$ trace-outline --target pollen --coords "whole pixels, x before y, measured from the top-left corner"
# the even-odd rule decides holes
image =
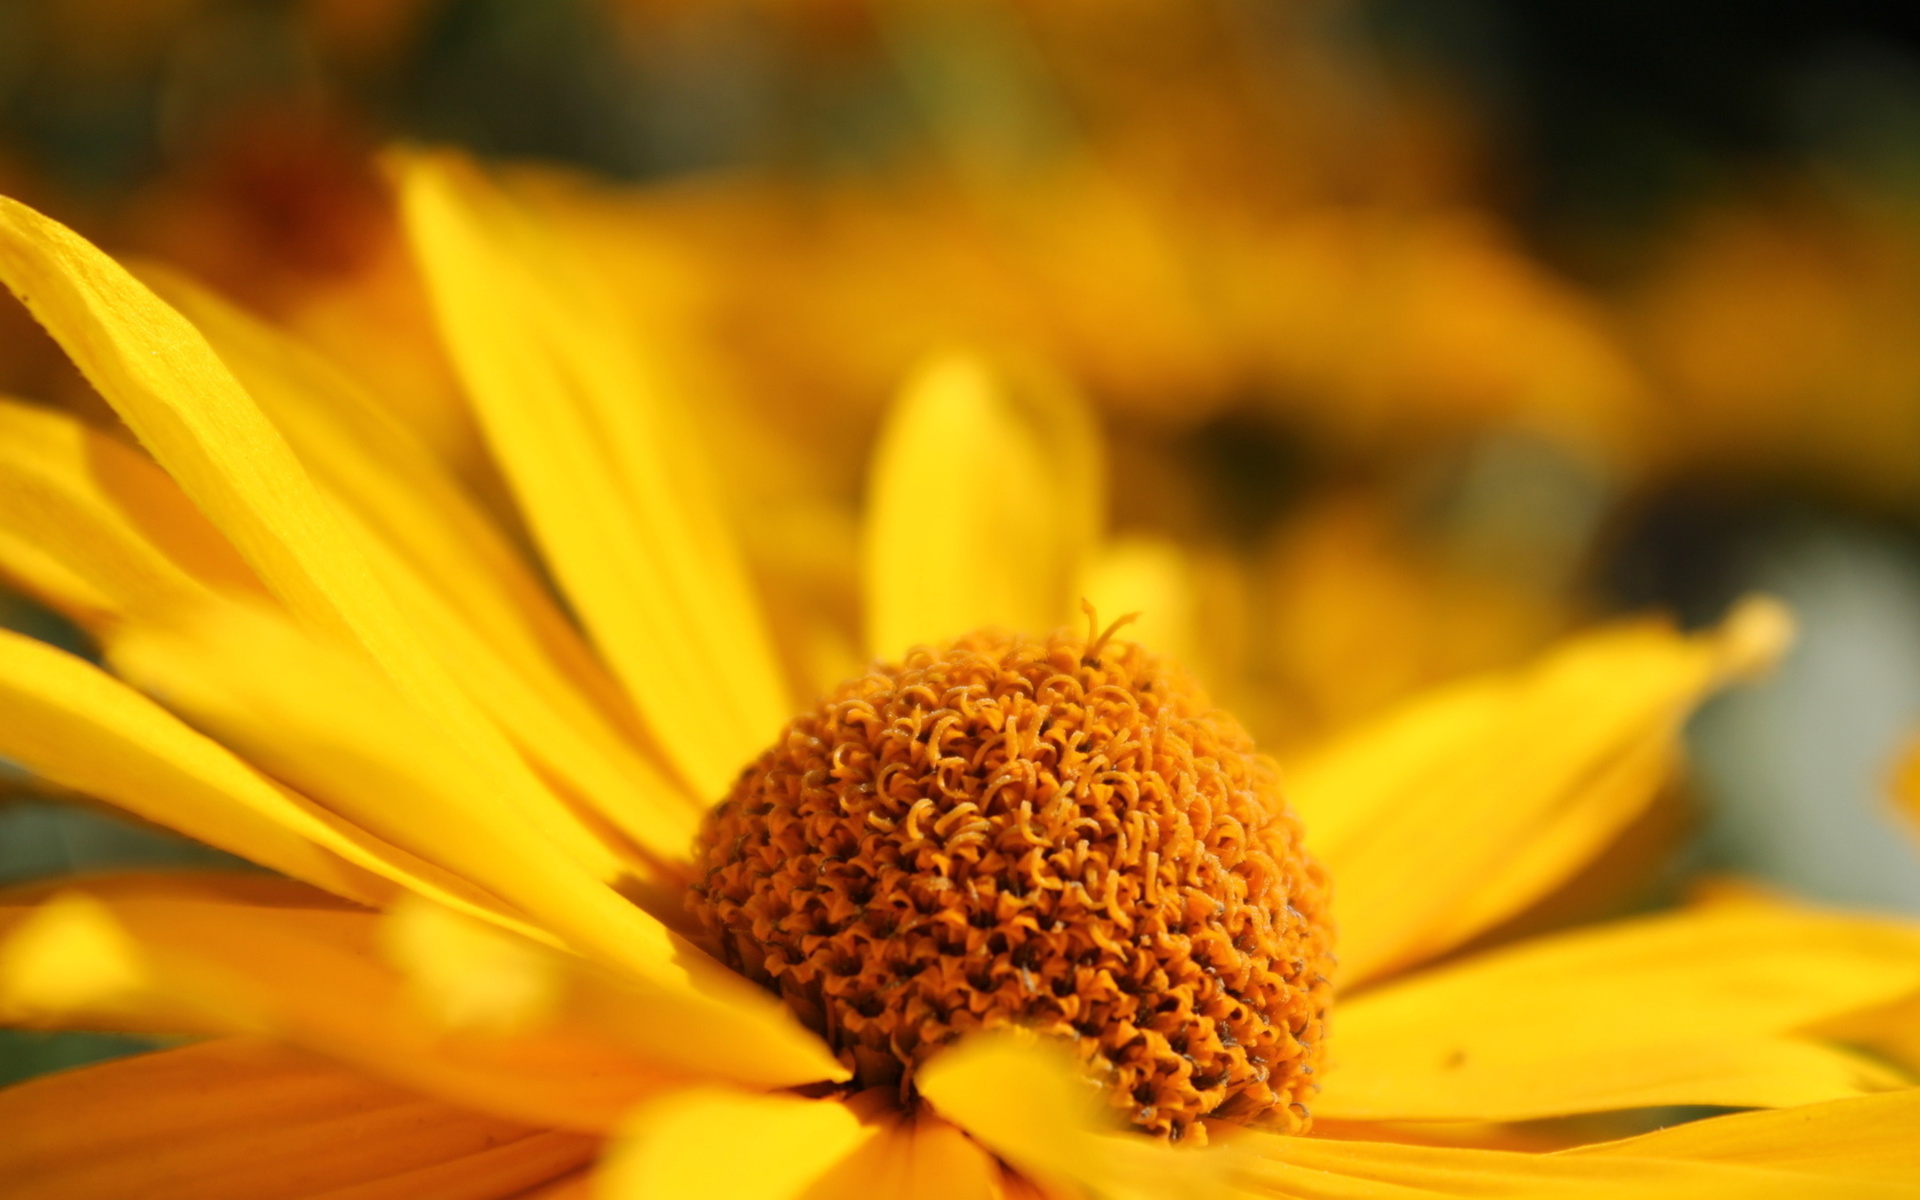
[[[1037,639],[982,631],[943,648],[923,648],[840,687],[791,723],[708,816],[699,837],[689,904],[713,946],[735,969],[773,990],[832,1046],[862,1087],[895,1086],[911,1102],[915,1068],[968,1032],[1015,1025],[1070,1040],[1090,1076],[1133,1125],[1167,1140],[1205,1140],[1205,1119],[1303,1132],[1323,1046],[1333,961],[1325,876],[1303,850],[1300,825],[1282,801],[1275,768],[1233,718],[1212,708],[1194,681],[1172,663],[1092,629]]]

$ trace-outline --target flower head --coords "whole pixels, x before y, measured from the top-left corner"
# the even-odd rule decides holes
[[[1279,792],[1277,770],[1177,667],[1091,628],[1084,638],[1062,632],[1044,640],[981,632],[854,680],[791,723],[704,823],[689,904],[730,965],[777,990],[823,1034],[862,1085],[911,1085],[910,1073],[966,1032],[1013,1026],[1070,1039],[1134,1125],[1180,1139],[1209,1117],[1304,1130],[1332,992],[1331,933],[1325,882]]]
[[[0,900],[0,1018],[23,1024],[173,1031],[207,1040],[0,1092],[0,1183],[10,1196],[256,1197],[391,1192],[470,1197],[601,1195],[1235,1194],[1601,1188],[1704,1194],[1911,1183],[1919,1099],[1896,1025],[1920,992],[1920,931],[1751,897],[1522,940],[1502,933],[1643,814],[1672,772],[1678,725],[1698,699],[1781,649],[1784,614],[1761,601],[1701,635],[1637,621],[1578,637],[1524,670],[1459,682],[1337,739],[1277,775],[1174,665],[1108,632],[1059,632],[1078,577],[1103,578],[1086,422],[1056,397],[1023,406],[980,369],[937,368],[908,390],[881,443],[867,525],[866,606],[878,666],[807,706],[787,680],[804,657],[776,637],[685,412],[568,231],[455,161],[405,163],[402,198],[443,336],[518,515],[508,524],[337,365],[164,270],[129,271],[46,217],[0,201],[0,272],[125,420],[145,454],[58,412],[0,402],[0,571],[95,634],[106,666],[0,634],[0,756],[279,872],[75,880]],[[1760,1109],[1601,1145],[1515,1123],[1676,1105]]]

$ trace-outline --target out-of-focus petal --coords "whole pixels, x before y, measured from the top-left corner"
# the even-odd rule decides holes
[[[815,1183],[880,1131],[864,1125],[843,1102],[699,1088],[664,1097],[638,1110],[607,1156],[595,1181],[595,1193],[606,1200],[653,1200],[664,1197],[725,1197],[729,1200],[801,1200]]]
[[[768,995],[693,959],[688,962],[695,983],[707,985],[691,993],[636,984],[593,968],[579,959],[436,905],[409,900],[396,909],[383,927],[382,943],[389,959],[402,969],[414,997],[446,1027],[510,1033],[559,1019],[622,1045],[669,1071],[749,1086],[779,1088],[845,1076],[822,1042]]]
[[[1654,1105],[1787,1106],[1900,1087],[1909,1081],[1882,1065],[1800,1035],[1818,1024],[1920,991],[1920,928],[1887,921],[1822,914],[1769,905],[1732,904],[1534,940],[1419,974],[1345,1000],[1316,1112],[1342,1120],[1512,1120]]]
[[[904,1120],[889,1114],[874,1118],[878,1131],[819,1179],[804,1194],[804,1200],[1000,1200],[1000,1170],[991,1155],[952,1124],[924,1112],[919,1117]]]
[[[567,1175],[558,1180],[526,1192],[515,1193],[510,1200],[592,1200],[595,1194],[594,1172],[590,1167]]]
[[[433,295],[440,326],[495,452],[561,586],[665,751],[703,797],[716,798],[784,721],[790,707],[757,601],[694,440],[627,330],[609,315],[618,310],[575,251],[462,162],[421,156],[403,163],[402,200],[410,235]]]
[[[1174,542],[1144,537],[1130,537],[1110,542],[1098,550],[1086,575],[1083,592],[1097,611],[1110,617],[1139,612],[1139,620],[1126,628],[1125,637],[1188,666],[1197,664],[1200,640],[1196,626],[1199,619],[1197,585],[1186,556]]]
[[[1895,771],[1893,797],[1897,811],[1906,819],[1908,830],[1916,836],[1920,836],[1920,740],[1915,740],[1903,753]]]
[[[241,905],[149,889],[130,895],[66,891],[39,905],[0,909],[0,1017],[10,1024],[265,1036],[305,1048],[444,1100],[538,1125],[598,1132],[612,1127],[627,1108],[677,1079],[608,1042],[568,1030],[507,1038],[457,1037],[412,1005],[397,974],[382,966],[370,944],[372,917],[360,911]],[[73,965],[82,960],[113,964],[75,980]]]
[[[1042,1187],[1102,1195],[1176,1198],[1223,1195],[1225,1156],[1185,1151],[1114,1129],[1094,1087],[1084,1079],[1064,1047],[1013,1034],[976,1036],[933,1059],[917,1073],[916,1087],[936,1111]]]
[[[1527,670],[1455,684],[1347,735],[1293,771],[1289,791],[1314,851],[1334,878],[1344,986],[1441,954],[1538,899],[1594,855],[1642,811],[1670,775],[1680,724],[1705,694],[1734,676],[1771,662],[1790,637],[1790,618],[1771,600],[1746,601],[1715,633],[1688,638],[1651,622],[1603,630],[1574,640]]]
[[[969,356],[937,358],[909,380],[885,425],[871,466],[863,554],[868,652],[876,658],[897,659],[913,645],[942,642],[984,626],[1044,633],[1067,619],[1083,563],[1091,550],[1099,508],[1099,473],[1087,419],[1067,400],[1028,411],[1016,405],[983,363]]]
[[[478,921],[431,902],[407,897],[387,911],[381,941],[389,959],[407,975],[413,999],[435,1020],[448,1029],[511,1034],[553,1019],[562,1000],[565,983],[562,956],[546,947],[487,922]]]
[[[1558,1158],[1588,1160],[1654,1160],[1717,1163],[1806,1176],[1821,1180],[1903,1185],[1911,1193],[1920,1194],[1920,1139],[1913,1136],[1920,1127],[1920,1088],[1788,1109],[1735,1114],[1677,1125],[1637,1137],[1560,1152]]]
[[[1910,1136],[1883,1122],[1858,1141],[1870,1149],[1865,1161],[1851,1157],[1838,1138],[1809,1138],[1806,1153],[1771,1153],[1737,1133],[1731,1137],[1739,1148],[1694,1154],[1691,1147],[1675,1144],[1671,1154],[1662,1154],[1658,1134],[1612,1145],[1645,1149],[1645,1155],[1606,1147],[1546,1154],[1390,1143],[1253,1135],[1237,1141],[1236,1191],[1244,1195],[1304,1200],[1381,1200],[1435,1196],[1488,1197],[1630,1196],[1652,1200],[1799,1200],[1811,1196],[1845,1196],[1852,1200],[1909,1200],[1920,1195],[1915,1176],[1920,1160]],[[1800,1113],[1812,1125],[1820,1111],[1840,1104],[1891,1101],[1911,1129],[1918,1092],[1908,1091],[1881,1097],[1764,1114],[1785,1121]],[[1738,1115],[1693,1123],[1668,1132],[1707,1128],[1746,1119]],[[1792,1139],[1784,1123],[1763,1132]]]
[[[96,881],[41,902],[0,904],[0,1017],[17,1024],[152,1031],[262,1034],[302,1046],[447,1100],[540,1124],[594,1131],[610,1130],[636,1102],[692,1079],[714,1077],[773,1087],[819,1079],[820,1073],[756,1026],[751,1017],[675,993],[623,985],[558,952],[537,967],[554,985],[537,1019],[512,1028],[456,1023],[408,974],[389,965],[379,916],[360,910],[311,906],[298,898],[199,893],[192,885],[150,877]],[[544,949],[528,942],[529,957]]]
[[[428,1099],[298,1051],[240,1037],[154,1053],[42,1078],[0,1093],[0,1190],[12,1200],[89,1200],[100,1197],[139,1197],[143,1200],[254,1200],[274,1196],[350,1196],[355,1200],[503,1200],[571,1171],[590,1158],[598,1142],[587,1136],[543,1130]]]
[[[1920,991],[1888,1004],[1823,1023],[1816,1031],[1842,1044],[1859,1047],[1920,1079]]]

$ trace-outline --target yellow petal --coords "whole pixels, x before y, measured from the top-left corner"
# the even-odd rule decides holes
[[[498,793],[503,781],[489,776],[451,747],[372,672],[304,638],[267,615],[236,609],[215,614],[180,636],[150,634],[117,641],[112,652],[131,676],[147,680],[200,723],[340,814],[486,890],[566,944],[727,1030],[727,1045],[714,1052],[716,1059],[752,1057],[786,1084],[846,1076],[818,1038],[804,1030],[774,998],[709,959],[543,840]]]
[[[98,974],[127,986],[81,988],[63,971],[59,940],[38,934],[21,943],[28,971],[10,977],[41,998],[12,1012],[13,1019],[57,1027],[88,1028],[105,1019],[115,1028],[160,1032],[256,1030],[265,1027],[349,1059],[379,1063],[423,1043],[440,1052],[539,1045],[549,1034],[584,1048],[559,1062],[559,1071],[578,1071],[580,1058],[604,1060],[583,1081],[638,1066],[645,1077],[705,1078],[759,1088],[789,1087],[845,1076],[816,1037],[798,1027],[779,1002],[725,974],[717,987],[671,990],[622,978],[531,938],[505,946],[497,926],[468,927],[455,942],[425,947],[394,935],[379,917],[303,884],[265,874],[167,871],[88,876],[0,892],[0,931],[65,928],[37,921],[50,900],[98,902],[88,915],[95,928],[111,917],[112,937],[83,943],[120,947]],[[503,976],[523,997],[531,975],[537,1003],[516,1007],[504,1022],[496,995],[476,1012],[471,1003]],[[231,996],[209,991],[209,980],[238,972],[242,982]],[[310,997],[314,977],[335,971],[328,993]],[[247,943],[281,942],[262,960],[251,957]],[[447,978],[463,968],[492,978],[467,982]],[[328,1005],[328,1018],[312,1027],[312,1003]],[[48,978],[71,993],[60,998],[39,983]]]
[[[628,1048],[669,1073],[767,1088],[809,1083],[841,1073],[818,1042],[764,995],[742,989],[728,995],[741,1003],[714,1005],[703,995],[669,994],[625,984],[553,949],[430,903],[415,901],[399,904],[384,922],[381,941],[388,959],[401,969],[414,1003],[443,1029],[505,1036],[561,1022]]]
[[[605,879],[618,874],[619,862],[561,803],[533,781],[522,760],[433,660],[378,583],[346,524],[309,478],[290,448],[193,326],[104,254],[61,225],[13,201],[0,198],[0,274],[194,502],[215,523],[276,596],[308,627],[364,649],[413,701],[492,774],[526,777],[529,786],[516,791],[541,831]]]
[[[345,610],[362,608],[351,569],[356,559],[285,446],[191,325],[167,307],[111,260],[69,230],[12,200],[0,199],[0,275],[61,344],[104,397],[291,607],[324,626],[350,632],[355,623]]]
[[[575,1134],[547,1132],[433,1101],[289,1049],[244,1039],[229,1039],[140,1056],[43,1078],[0,1093],[0,1191],[12,1200],[92,1200],[103,1197],[139,1197],[143,1200],[253,1200],[277,1196],[351,1196],[358,1200],[503,1200],[574,1169],[593,1154],[595,1140]]]
[[[1793,1109],[1736,1114],[1682,1124],[1634,1138],[1561,1152],[1561,1157],[1584,1159],[1644,1159],[1717,1163],[1857,1182],[1900,1183],[1920,1192],[1920,1093],[1918,1088],[1893,1093],[1835,1101]]]
[[[1684,638],[1653,622],[1608,629],[1577,638],[1526,670],[1447,687],[1349,735],[1293,770],[1289,796],[1302,817],[1310,846],[1337,882],[1335,903],[1345,987],[1443,952],[1541,897],[1604,846],[1645,808],[1669,774],[1680,724],[1710,689],[1774,657],[1789,637],[1785,612],[1768,600],[1747,601],[1716,634]]]
[[[863,554],[868,652],[878,658],[897,659],[914,645],[946,641],[976,628],[995,626],[1030,633],[1048,632],[1070,618],[1075,588],[1097,527],[1100,499],[1099,473],[1088,419],[1069,401],[1022,409],[978,359],[956,355],[932,360],[907,382],[882,431],[870,472]]]
[[[148,980],[136,947],[114,921],[104,905],[80,892],[62,894],[38,908],[14,929],[0,950],[0,991],[13,1011],[26,1014],[55,1013],[76,1008],[109,1006],[138,991]]]
[[[919,1093],[942,1115],[1042,1187],[1100,1195],[1174,1197],[1219,1194],[1225,1156],[1181,1150],[1128,1133],[1116,1132],[1097,1090],[1085,1080],[1065,1047],[1019,1034],[973,1036],[933,1059],[915,1077]]]
[[[1801,1200],[1813,1196],[1844,1196],[1851,1200],[1912,1200],[1920,1191],[1911,1174],[1859,1175],[1838,1153],[1809,1155],[1807,1162],[1785,1165],[1567,1152],[1544,1154],[1451,1147],[1252,1135],[1234,1143],[1244,1155],[1237,1173],[1240,1192],[1292,1200],[1380,1200],[1403,1197],[1630,1197],[1648,1200]],[[1911,1169],[1920,1159],[1905,1148],[1894,1155]],[[1711,1125],[1742,1118],[1722,1118],[1696,1124]]]
[[[375,904],[391,898],[395,889],[375,872],[419,883],[425,873],[408,870],[385,847],[306,805],[161,708],[87,662],[37,641],[0,629],[0,754],[55,783],[121,806],[139,816],[345,896]]]
[[[473,700],[506,732],[546,779],[647,853],[617,855],[623,871],[653,875],[652,864],[682,860],[692,845],[705,807],[578,697],[563,690],[556,674],[529,661],[516,663],[501,655],[500,645],[462,619],[395,550],[370,544],[369,560],[387,584],[402,612],[423,631],[421,640],[471,693]],[[547,798],[523,803],[550,804]]]
[[[1898,1067],[1916,1078],[1920,1078],[1920,992],[1887,1004],[1820,1024],[1816,1032],[1842,1044],[1858,1047]]]
[[[689,845],[702,808],[631,747],[631,708],[503,534],[436,456],[377,401],[316,352],[177,275],[148,266],[140,274],[189,318],[281,432],[322,489],[335,500],[366,551],[371,566],[422,640],[470,695],[526,753],[624,832],[661,856],[678,857]]]
[[[383,938],[389,957],[407,973],[417,1003],[446,1029],[509,1033],[530,1028],[551,1017],[560,1003],[564,982],[553,955],[532,942],[429,901],[407,898],[388,912]]]
[[[0,569],[51,605],[84,622],[162,612],[202,600],[206,591],[215,589],[260,594],[260,584],[233,549],[149,459],[67,415],[0,398],[0,525],[9,531],[0,541]]]
[[[575,250],[463,165],[450,159],[416,158],[405,164],[402,201],[409,232],[432,292],[441,328],[497,457],[560,584],[663,748],[703,797],[719,797],[740,767],[771,739],[788,714],[789,703],[746,572],[692,438],[634,344],[637,331],[620,326],[616,305]]]
[[[815,1182],[874,1135],[841,1101],[740,1093],[714,1089],[694,1089],[659,1099],[637,1112],[621,1139],[610,1150],[596,1178],[595,1193],[604,1200],[653,1200],[657,1197],[724,1197],[728,1200],[799,1200]]]
[[[18,590],[67,615],[81,625],[92,625],[117,609],[117,601],[97,588],[49,549],[10,523],[0,525],[0,576]]]
[[[511,794],[518,778],[493,776],[359,660],[313,641],[264,612],[236,607],[205,612],[175,630],[129,630],[109,644],[109,656],[127,676],[274,773],[350,821],[459,875],[530,915],[574,946],[644,975],[666,970],[672,953],[663,928],[582,869],[534,828]]]
[[[1345,999],[1315,1112],[1339,1120],[1512,1120],[1660,1104],[1791,1105],[1898,1087],[1906,1080],[1881,1065],[1797,1035],[1816,1024],[1920,990],[1920,930],[1899,923],[1801,912],[1779,906],[1729,905],[1535,940],[1433,970]]]
[[[874,1121],[877,1132],[812,1184],[804,1194],[804,1200],[1000,1200],[999,1171],[993,1157],[953,1125],[925,1112],[908,1120],[887,1113]]]
[[[631,1105],[681,1078],[582,1026],[558,1024],[508,1036],[450,1032],[413,1005],[402,978],[381,963],[375,943],[378,916],[360,910],[302,907],[294,903],[246,904],[151,879],[95,888],[86,896],[88,928],[73,938],[71,956],[98,950],[103,940],[94,927],[105,926],[136,969],[119,972],[113,991],[69,992],[60,1011],[30,971],[10,969],[24,958],[48,958],[49,911],[59,915],[55,932],[70,933],[72,895],[38,906],[0,905],[0,943],[10,967],[0,983],[30,985],[22,994],[0,991],[0,1015],[11,1021],[53,1026],[262,1034],[310,1049],[444,1099],[531,1122],[584,1130],[609,1129]]]
[[[394,892],[367,870],[468,907],[477,902],[468,888],[270,784],[224,750],[90,665],[13,634],[0,633],[0,713],[0,752],[53,780],[235,853],[369,903],[382,902]],[[116,622],[149,621],[208,603],[216,592],[257,595],[260,587],[245,565],[152,462],[61,414],[0,402],[0,519],[33,532],[33,542],[0,542],[0,561],[19,566],[8,544],[54,555],[44,561],[78,583],[82,592],[63,591],[56,583],[38,589],[80,616]],[[30,568],[18,572],[40,585],[57,576],[35,575]]]
[[[1198,1152],[1167,1149],[1130,1136],[1099,1135],[1083,1098],[1072,1095],[1069,1069],[1058,1063],[1045,1070],[1015,1063],[1003,1049],[959,1065],[949,1077],[929,1064],[936,1108],[972,1111],[971,1132],[1029,1174],[1054,1177],[1050,1192],[1074,1188],[1105,1195],[1323,1197],[1627,1195],[1713,1198],[1802,1197],[1824,1182],[1874,1177],[1843,1162],[1839,1153],[1778,1154],[1778,1166],[1657,1157],[1573,1160],[1558,1155],[1269,1135],[1242,1130],[1220,1130],[1220,1145]],[[1874,1130],[1875,1169],[1914,1159],[1910,1144],[1892,1138],[1890,1122]],[[1916,1191],[1867,1189],[1857,1195],[1912,1196]]]
[[[514,1194],[511,1200],[591,1200],[594,1195],[594,1173],[590,1167],[565,1176],[558,1180],[528,1192]]]
[[[517,1140],[498,1143],[471,1155],[409,1171],[338,1195],[338,1200],[532,1200],[557,1194],[544,1182],[530,1192],[521,1187],[529,1179],[559,1181],[554,1188],[585,1175],[579,1164],[592,1158],[600,1141],[564,1131],[543,1130]]]
[[[1595,1051],[1566,1050],[1529,1062],[1460,1060],[1463,1069],[1450,1073],[1424,1061],[1404,1077],[1391,1077],[1371,1061],[1329,1071],[1330,1094],[1312,1105],[1313,1111],[1346,1120],[1525,1120],[1581,1113],[1683,1105],[1731,1107],[1786,1107],[1897,1089],[1911,1081],[1868,1058],[1806,1040],[1782,1037],[1745,1040],[1703,1038],[1669,1044],[1647,1043],[1626,1049]]]

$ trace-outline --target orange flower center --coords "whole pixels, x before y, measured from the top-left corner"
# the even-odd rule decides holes
[[[791,723],[704,822],[689,903],[719,953],[736,969],[772,988],[833,1046],[864,1086],[896,1084],[910,1097],[913,1069],[965,1032],[1011,1024],[1073,1039],[1086,1066],[1136,1126],[1172,1140],[1204,1133],[1201,1117],[1303,1130],[1330,997],[1331,945],[1325,882],[1277,788],[1276,771],[1234,719],[1213,709],[1185,673],[1132,644],[1058,633],[1045,641],[983,631],[847,683]]]

